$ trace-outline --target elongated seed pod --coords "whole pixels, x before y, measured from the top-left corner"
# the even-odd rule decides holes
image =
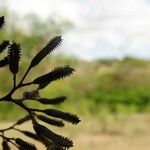
[[[60,45],[61,41],[62,41],[61,36],[56,36],[58,37],[55,37],[51,40],[50,41],[37,55],[33,58],[31,62],[30,67],[31,68],[35,66],[40,63],[41,60],[43,59],[50,53]]]
[[[53,126],[60,127],[64,127],[64,123],[60,120],[52,119],[42,115],[37,115],[37,118],[40,120]]]
[[[20,45],[14,42],[10,45],[8,52],[9,66],[10,71],[14,74],[16,74],[18,71],[19,67],[20,55],[21,57]]]
[[[5,16],[0,17],[0,29],[4,26],[5,22],[4,17]]]
[[[50,83],[53,81],[64,78],[69,76],[73,73],[74,69],[68,66],[64,66],[66,67],[58,67],[56,68],[52,71],[48,73],[37,78],[32,82],[35,84],[39,84],[39,89],[43,89],[44,88]]]
[[[64,96],[59,96],[61,97],[51,98],[53,99],[41,98],[36,100],[42,104],[53,104],[51,105],[59,104],[65,101],[66,97]]]
[[[9,41],[3,41],[0,45],[0,53],[4,51],[9,44]]]
[[[20,125],[30,120],[31,118],[31,116],[29,115],[27,115],[17,121],[15,125]]]
[[[40,138],[34,133],[27,131],[19,131],[22,133],[28,137],[29,137],[35,140],[40,141]]]
[[[46,139],[46,138],[38,136],[37,134],[27,131],[24,131],[18,130],[26,136],[33,139],[34,140],[38,141],[42,143],[43,143],[47,148],[50,143],[51,142]]]
[[[57,134],[53,132],[44,126],[39,124],[37,124],[33,126],[34,129],[37,134],[37,135],[42,136],[43,136],[50,139],[55,143],[58,143],[56,144],[63,146],[61,147],[65,147],[68,148],[73,146],[73,142],[69,139],[60,135]]]
[[[80,120],[77,115],[66,112],[58,111],[60,110],[50,109],[44,109],[46,110],[42,110],[40,111],[50,116],[62,119],[65,121],[69,122],[73,124],[77,124],[81,121]]]
[[[2,145],[3,150],[10,150],[10,148],[7,141],[5,140],[3,140]]]
[[[37,150],[35,146],[34,145],[19,138],[16,138],[15,141],[16,145],[17,144],[21,147],[26,149],[27,150]]]
[[[3,58],[5,59],[0,60],[0,68],[5,66],[9,64],[9,62],[8,57]]]

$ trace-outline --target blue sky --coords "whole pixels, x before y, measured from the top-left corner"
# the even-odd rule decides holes
[[[45,19],[49,16],[57,15],[63,18],[65,18],[71,21],[75,24],[75,28],[64,33],[63,37],[64,41],[61,50],[68,54],[72,54],[83,59],[91,60],[95,59],[104,58],[117,58],[121,59],[125,56],[129,56],[141,58],[150,59],[150,0],[54,0],[22,0],[18,1],[14,0],[4,0],[9,4],[9,12],[19,12],[20,16],[21,17],[33,12],[43,19]]]

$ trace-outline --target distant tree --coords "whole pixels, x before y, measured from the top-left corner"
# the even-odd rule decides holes
[[[29,142],[19,137],[9,137],[6,133],[10,131],[14,130],[21,133],[26,136],[44,144],[47,150],[63,150],[68,149],[73,146],[73,142],[68,138],[55,133],[45,126],[38,122],[43,122],[53,126],[60,127],[64,127],[64,122],[68,122],[75,125],[79,123],[80,119],[74,114],[69,113],[54,109],[49,109],[51,108],[46,109],[32,108],[23,103],[28,100],[38,102],[44,105],[55,105],[63,102],[67,98],[64,96],[60,96],[52,99],[44,98],[40,96],[40,91],[52,82],[69,76],[74,72],[74,69],[68,66],[58,67],[47,73],[38,77],[32,81],[28,82],[25,82],[25,78],[27,77],[29,72],[41,62],[45,57],[59,46],[62,40],[60,36],[56,36],[50,40],[46,46],[39,52],[37,54],[32,60],[22,78],[18,83],[16,79],[19,71],[19,65],[21,57],[21,49],[20,44],[14,41],[9,41],[5,40],[0,43],[0,53],[7,50],[7,54],[0,62],[0,68],[3,67],[8,66],[9,70],[13,77],[12,80],[13,82],[11,90],[4,97],[0,98],[0,102],[12,103],[22,108],[22,110],[26,111],[27,115],[23,117],[11,126],[7,128],[0,130],[0,136],[2,139],[2,146],[3,150],[11,150],[10,146],[11,144],[20,150],[37,150],[36,146]],[[25,91],[20,98],[14,98],[14,94],[17,90],[21,88],[30,85],[37,85],[36,89],[29,91]],[[19,130],[18,126],[23,124],[27,122],[27,121],[31,121],[33,128],[34,133],[26,130],[20,129]],[[2,28],[5,22],[4,17],[0,17],[0,29]],[[4,78],[8,78],[4,74]]]

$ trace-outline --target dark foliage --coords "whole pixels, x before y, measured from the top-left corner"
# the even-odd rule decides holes
[[[70,75],[73,73],[74,69],[69,67],[70,66],[66,66],[64,67],[58,67],[56,68],[52,71],[48,73],[37,78],[32,82],[35,84],[39,84],[39,89],[43,89],[44,88],[50,83],[53,81],[60,79],[61,79]]]
[[[0,68],[5,66],[8,65],[9,62],[8,57],[4,57],[1,61],[0,59]]]
[[[2,139],[2,146],[3,150],[10,150],[10,145],[14,145],[17,149],[22,150],[35,150],[37,149],[35,145],[21,138],[17,137],[10,137],[6,136],[5,132],[8,131],[14,130],[21,133],[27,137],[42,143],[44,144],[47,150],[63,150],[68,149],[73,146],[73,141],[68,138],[55,133],[45,126],[38,122],[43,122],[50,125],[57,127],[63,127],[65,126],[64,122],[69,122],[73,124],[78,124],[81,120],[74,114],[53,109],[36,109],[28,107],[24,102],[24,101],[28,100],[32,101],[36,101],[44,105],[54,105],[59,104],[65,101],[66,97],[64,96],[59,96],[55,98],[51,98],[51,99],[40,97],[40,90],[44,88],[48,85],[53,81],[67,77],[71,75],[74,71],[74,69],[68,66],[62,67],[58,67],[46,74],[39,77],[28,83],[24,83],[24,81],[31,69],[37,65],[50,53],[59,46],[62,40],[60,35],[52,39],[32,60],[27,70],[22,78],[18,84],[16,81],[16,76],[19,71],[19,64],[21,57],[21,49],[20,44],[16,43],[17,42],[3,41],[0,45],[0,53],[6,50],[8,51],[7,55],[0,61],[0,68],[9,65],[9,70],[13,75],[13,85],[11,90],[4,97],[0,98],[0,102],[4,101],[9,103],[9,102],[13,103],[17,105],[27,112],[27,115],[23,117],[17,121],[11,126],[5,129],[0,129],[0,136]],[[33,84],[37,84],[38,88],[32,91],[27,91],[21,94],[23,96],[18,99],[13,98],[12,96],[16,90],[26,86],[32,85]],[[23,130],[18,129],[17,127],[29,121],[32,123],[34,132]],[[4,17],[0,17],[0,28],[2,28],[5,22]],[[42,115],[38,114],[42,112]]]
[[[10,148],[7,141],[5,140],[3,140],[2,145],[3,150],[10,150]]]
[[[53,104],[53,105],[61,103],[65,101],[66,97],[64,96],[59,96],[61,97],[57,97],[52,99],[43,98],[37,99],[36,100],[42,104]]]
[[[2,28],[5,23],[4,18],[4,16],[3,16],[1,17],[0,18],[0,30]]]
[[[35,131],[37,134],[38,135],[42,138],[43,137],[50,139],[55,143],[63,147],[64,147],[68,148],[73,146],[73,142],[69,139],[60,135],[57,134],[53,132],[46,127],[40,124],[36,124],[33,126]]]
[[[16,138],[15,141],[16,144],[19,145],[20,148],[31,150],[36,150],[36,147],[32,144],[23,140],[19,138]]]
[[[9,45],[9,41],[3,41],[0,45],[0,53],[4,51],[7,47]]]
[[[27,115],[17,121],[15,125],[20,125],[30,120],[31,118],[31,116],[29,115]]]
[[[30,66],[31,68],[36,66],[36,65],[40,63],[40,61],[50,53],[58,46],[59,46],[59,45],[61,42],[62,41],[61,36],[57,36],[59,37],[55,37],[51,40],[50,41],[36,56],[32,59]]]
[[[42,121],[51,125],[60,127],[64,127],[64,123],[60,120],[53,119],[46,117],[42,115],[37,115],[37,118]]]
[[[8,52],[9,66],[10,71],[14,74],[16,74],[18,72],[19,68],[19,61],[21,56],[19,55],[21,55],[20,52],[21,54],[20,49],[20,45],[14,42],[10,45]]]
[[[79,116],[77,116],[74,114],[69,113],[60,111],[55,109],[47,109],[43,110],[33,109],[35,111],[42,112],[49,116],[59,118],[65,121],[69,122],[73,124],[78,124],[80,121],[78,117]]]

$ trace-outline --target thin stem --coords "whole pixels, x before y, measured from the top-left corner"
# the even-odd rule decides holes
[[[13,88],[17,87],[16,86],[16,74],[13,74]]]
[[[1,98],[0,99],[0,103],[2,101],[11,101],[12,99],[11,100],[11,95],[18,89],[25,86],[30,85],[33,83],[31,82],[23,84],[23,82],[25,78],[29,72],[31,68],[29,67],[22,78],[19,84],[16,86],[16,77],[14,74],[14,85],[11,91],[5,96]],[[10,100],[8,100],[8,99],[9,99]]]
[[[33,123],[33,124],[37,122],[36,121],[34,117],[34,113],[33,113],[31,108],[26,107],[21,101],[13,101],[13,102],[22,108],[26,111],[28,112],[31,117],[31,119]]]
[[[16,144],[11,140],[16,140],[13,138],[9,138],[3,135],[4,134],[1,135],[0,133],[0,137],[1,137],[12,144],[13,145],[18,148],[17,144]]]
[[[21,80],[19,84],[18,85],[18,86],[21,85],[29,72],[31,68],[29,67],[31,66],[29,66]]]
[[[9,142],[13,145],[18,148],[17,144],[16,144],[10,140]]]
[[[42,112],[42,109],[31,109],[33,108],[30,109],[31,111]]]
[[[24,104],[19,101],[13,100],[15,101],[11,101],[14,103],[18,105],[29,113],[31,117],[32,122],[35,123],[36,121],[33,115],[35,113],[31,113],[33,112],[29,109],[31,108],[26,107]],[[11,126],[7,128],[3,129],[0,130],[0,131],[2,134],[3,135],[5,131],[6,131],[14,129],[16,130],[16,128],[14,128],[17,124],[16,123]]]
[[[32,82],[24,83],[21,84],[21,87],[26,86],[33,84],[33,80]]]
[[[17,128],[12,128],[15,130],[19,132],[21,132],[23,131]]]
[[[13,100],[13,104],[14,103],[19,106],[23,108],[23,109],[29,113],[30,113],[30,109],[24,105],[21,101],[15,100]]]
[[[14,128],[15,124],[5,129],[1,129],[0,132],[2,132],[2,133],[6,131],[10,130]]]
[[[3,135],[5,134],[0,134],[0,138],[1,136],[2,138],[8,140],[6,141],[14,140],[14,138],[9,138],[5,136]]]

